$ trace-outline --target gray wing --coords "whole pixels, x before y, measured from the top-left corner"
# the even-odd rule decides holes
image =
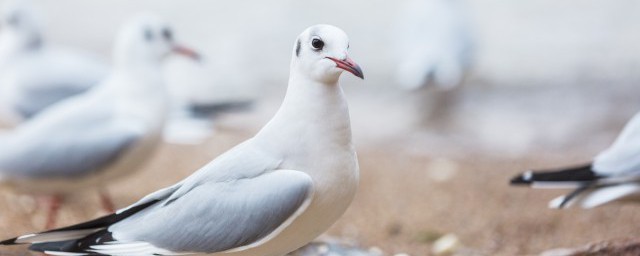
[[[24,118],[31,118],[48,107],[53,105],[58,102],[65,99],[85,92],[88,88],[80,88],[76,87],[50,84],[50,86],[43,88],[28,88],[22,93],[21,98],[15,99],[14,109]]]
[[[114,251],[125,254],[142,248],[135,245],[144,246],[148,253],[177,252],[220,252],[252,245],[266,238],[281,226],[286,226],[290,219],[305,209],[311,198],[313,184],[311,178],[306,173],[290,170],[276,170],[256,177],[222,182],[211,182],[199,185],[168,204],[156,204],[108,228],[115,240],[101,245],[92,246],[96,252],[107,254]],[[169,198],[165,192],[177,189],[173,188],[159,193]]]
[[[103,63],[93,56],[79,52],[62,49],[45,48],[45,49],[20,60],[15,65],[8,75],[10,79],[4,80],[3,86],[14,86],[19,92],[13,100],[15,110],[26,118],[30,118],[56,103],[73,96],[84,92],[96,85],[108,75],[108,66]]]
[[[99,108],[92,109],[80,109],[64,113],[52,113],[52,115],[59,115],[59,118],[41,117],[48,120],[36,120],[32,123],[27,123],[25,127],[11,134],[6,135],[0,146],[0,170],[4,176],[20,178],[55,178],[78,177],[97,171],[119,157],[121,153],[143,135],[141,132],[115,121],[109,108]]]
[[[640,176],[640,147],[640,113],[638,113],[630,120],[611,147],[599,154],[594,160],[593,166],[595,171],[599,174],[605,176],[626,176],[630,175],[635,176]]]

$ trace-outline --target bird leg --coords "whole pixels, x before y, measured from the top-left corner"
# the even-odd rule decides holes
[[[48,205],[47,221],[46,222],[45,229],[51,229],[55,227],[59,210],[63,200],[61,195],[52,195],[47,197]]]
[[[109,213],[114,213],[115,211],[115,207],[113,202],[107,190],[105,189],[100,189],[99,192],[100,199],[103,210],[104,210]]]

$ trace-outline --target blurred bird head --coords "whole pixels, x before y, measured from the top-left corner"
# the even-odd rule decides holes
[[[5,44],[10,43],[18,50],[25,50],[36,49],[40,47],[42,43],[42,37],[39,16],[28,0],[13,0],[5,2],[2,8],[0,22],[0,31],[2,35],[2,39]]]
[[[143,14],[136,17],[125,25],[118,36],[115,48],[115,61],[117,65],[129,67],[143,65],[158,65],[168,56],[173,53],[183,55],[195,60],[199,60],[199,55],[194,51],[181,45],[175,41],[173,31],[169,25],[158,16],[151,14]]]
[[[339,28],[331,25],[316,25],[308,28],[297,38],[294,47],[292,62],[292,71],[297,71],[297,75],[304,75],[313,80],[332,83],[337,81],[341,73],[345,70],[363,79],[364,77],[361,68],[348,56],[349,44],[349,39],[345,32]]]

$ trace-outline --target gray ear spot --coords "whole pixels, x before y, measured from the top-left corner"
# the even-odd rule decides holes
[[[155,38],[154,37],[152,30],[150,28],[146,28],[144,31],[144,37],[147,41],[151,41]]]
[[[301,44],[300,39],[298,39],[296,45],[296,50],[295,48],[296,56],[299,57],[300,52],[301,48]]]

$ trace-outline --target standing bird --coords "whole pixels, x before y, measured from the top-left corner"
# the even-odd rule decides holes
[[[411,93],[417,96],[417,110],[420,115],[418,121],[420,126],[449,131],[449,125],[465,77],[471,66],[473,51],[473,42],[464,6],[464,0],[409,0],[400,10],[394,43],[398,58],[395,79],[397,83],[402,89],[416,91]]]
[[[328,25],[316,25],[305,30],[296,40],[292,58],[288,89],[281,107],[272,119],[252,138],[234,147],[179,183],[151,194],[134,204],[111,215],[88,222],[65,228],[28,235],[0,242],[5,245],[31,243],[30,249],[53,255],[169,255],[196,253],[209,253],[232,256],[281,256],[306,244],[329,228],[345,211],[354,197],[359,180],[357,158],[351,138],[350,119],[346,100],[338,81],[341,73],[345,70],[361,78],[363,74],[359,66],[348,57],[349,38],[341,29]]]
[[[114,69],[108,78],[89,91],[59,103],[12,131],[0,136],[0,183],[22,192],[48,196],[50,204],[47,227],[53,227],[59,205],[64,195],[78,192],[83,189],[96,188],[102,189],[109,181],[132,172],[150,157],[160,141],[166,113],[166,94],[162,77],[162,60],[171,52],[183,53],[195,58],[196,54],[175,43],[169,26],[158,17],[151,15],[141,15],[127,25],[119,34],[114,51]],[[103,206],[112,212],[112,204],[106,193],[101,193]]]
[[[632,118],[612,145],[607,149],[596,156],[592,163],[576,167],[552,171],[533,172],[529,171],[515,177],[511,180],[511,185],[526,185],[536,188],[560,188],[575,189],[570,193],[552,200],[548,206],[552,208],[564,208],[576,204],[584,208],[593,208],[614,201],[624,199],[631,199],[640,195],[640,156],[640,119],[640,112]]]
[[[33,117],[48,107],[71,96],[84,92],[104,79],[108,74],[109,70],[107,65],[102,62],[96,57],[86,53],[48,45],[43,35],[38,15],[27,0],[10,0],[3,6],[0,20],[0,119],[5,123],[13,125]]]

